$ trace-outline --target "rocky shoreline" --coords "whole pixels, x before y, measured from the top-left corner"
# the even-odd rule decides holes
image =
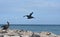
[[[60,35],[57,35],[51,32],[35,32],[22,30],[10,30],[12,29],[4,30],[0,29],[0,37],[60,37]]]

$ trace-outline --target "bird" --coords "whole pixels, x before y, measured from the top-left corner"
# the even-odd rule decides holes
[[[27,19],[31,19],[35,17],[32,16],[33,12],[28,15],[23,16],[23,17],[27,17]]]
[[[7,30],[8,29],[10,24],[9,23],[7,20],[7,24],[6,24],[0,27],[4,28],[1,30]]]

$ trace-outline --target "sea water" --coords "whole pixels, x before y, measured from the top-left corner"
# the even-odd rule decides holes
[[[60,34],[60,25],[22,25],[18,24],[20,25],[15,24],[15,26],[13,23],[12,26],[11,24],[9,28],[11,29],[22,30],[26,30],[36,32],[43,32],[41,31],[48,32],[52,32],[56,34]]]

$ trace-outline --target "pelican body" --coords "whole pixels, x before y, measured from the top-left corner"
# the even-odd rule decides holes
[[[6,23],[8,24],[6,24],[0,27],[4,28],[3,29],[3,30],[7,30],[9,27],[9,22]]]
[[[31,19],[35,17],[32,16],[33,12],[28,15],[23,16],[26,17],[28,18],[26,19]]]

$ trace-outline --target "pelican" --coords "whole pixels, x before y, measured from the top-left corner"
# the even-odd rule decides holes
[[[4,28],[3,29],[3,30],[7,30],[9,27],[9,22],[7,20],[7,24],[6,24],[0,27]]]
[[[31,19],[35,17],[32,16],[33,12],[28,15],[23,16],[26,17],[28,18],[26,19]]]

